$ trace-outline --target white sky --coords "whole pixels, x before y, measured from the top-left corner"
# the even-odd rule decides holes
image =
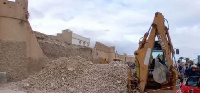
[[[138,47],[138,42],[139,40],[149,28],[152,22],[154,17],[154,13],[158,11],[163,13],[166,19],[168,19],[170,27],[169,33],[170,33],[174,47],[180,49],[180,56],[194,58],[200,53],[200,16],[200,1],[198,0],[135,0],[29,0],[29,4],[30,20],[33,30],[35,30],[46,34],[53,35],[60,32],[65,29],[70,29],[76,33],[87,37],[91,38],[92,43],[99,41],[108,45],[116,46],[116,48],[119,53],[123,53],[132,54]]]

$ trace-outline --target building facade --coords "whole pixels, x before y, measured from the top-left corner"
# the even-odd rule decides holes
[[[56,37],[58,37],[56,38],[62,41],[65,42],[72,44],[83,46],[85,46],[89,47],[90,45],[90,38],[87,38],[72,32],[71,30],[67,29],[65,30],[63,30],[62,33],[58,33]]]
[[[72,44],[84,46],[90,46],[90,39],[79,35],[74,33],[72,33]]]

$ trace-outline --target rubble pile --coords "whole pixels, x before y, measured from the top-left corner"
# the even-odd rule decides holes
[[[94,64],[96,65],[92,65],[91,69],[89,69],[79,81],[80,85],[78,88],[81,92],[86,93],[126,93],[127,87],[127,69],[126,65],[118,64],[114,65],[110,64]]]
[[[126,86],[127,84],[126,79],[127,69],[126,65],[120,64],[112,65],[114,64],[93,64],[92,62],[88,61],[85,59],[78,56],[74,56],[76,57],[68,57],[70,58],[63,57],[58,59],[51,62],[47,65],[38,73],[36,75],[30,76],[26,79],[22,81],[17,83],[17,86],[21,88],[18,89],[32,93],[36,93],[36,91],[41,91],[44,93],[50,92],[57,93],[126,93]]]
[[[64,57],[60,58],[51,62],[44,67],[40,72],[33,76],[31,76],[27,79],[22,82],[23,83],[26,85],[27,82],[30,86],[29,87],[25,87],[32,91],[32,89],[41,90],[56,91],[57,89],[57,92],[60,88],[64,87],[68,88],[67,87],[75,85],[74,82],[75,81],[84,73],[84,69],[89,68],[91,63],[91,62],[84,59],[80,57],[71,57],[67,58]],[[67,92],[67,89],[66,90]]]
[[[6,72],[8,76],[8,81],[18,81],[23,79],[27,77],[29,76],[27,75],[34,74],[36,72],[40,71],[42,67],[43,67],[49,62],[48,58],[45,57],[40,59],[36,60],[29,58],[27,58],[26,42],[9,41],[5,41],[1,40],[0,43],[0,72]]]
[[[65,43],[60,41],[56,38],[56,37],[52,35],[48,35],[35,31],[34,32],[36,37],[39,43],[40,42],[45,42],[52,43],[60,45],[64,45],[63,46],[65,45],[61,43]]]
[[[92,59],[92,49],[88,47],[81,46],[69,44],[69,43],[58,40],[55,36],[46,35],[38,32],[35,32],[38,42],[40,46],[43,51],[43,52],[48,58],[52,59],[56,59],[62,57],[79,56],[80,56],[86,59],[91,61]]]
[[[27,71],[27,67],[26,50],[26,43],[24,42],[9,41],[5,41],[1,40],[0,43],[0,72],[6,72],[8,76],[8,81],[15,81],[20,80],[24,78],[28,75]]]

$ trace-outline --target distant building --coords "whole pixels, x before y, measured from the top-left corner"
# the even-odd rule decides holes
[[[90,46],[90,39],[79,35],[74,33],[72,33],[72,44],[84,46]]]
[[[113,46],[107,46],[99,42],[96,42],[96,43],[93,49],[93,62],[100,63],[101,63],[103,59],[107,59],[105,60],[109,62],[108,63],[113,61],[115,59],[121,60],[123,62],[135,62],[135,57],[132,55],[128,55],[124,53],[123,55],[119,54],[115,52],[115,47]]]
[[[65,30],[63,30],[62,33],[58,33],[56,37],[58,38],[56,39],[58,39],[65,42],[72,44],[84,46],[88,46],[89,48],[90,44],[90,38],[87,38],[77,34],[73,33],[71,30],[67,29]]]

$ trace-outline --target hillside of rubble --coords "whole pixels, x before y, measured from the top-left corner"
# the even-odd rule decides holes
[[[42,34],[44,33],[36,32],[35,30],[34,34],[35,33],[37,39],[40,46],[43,51],[43,52],[48,58],[52,59],[56,59],[60,57],[66,57],[75,56],[79,56],[91,61],[92,59],[92,48],[83,46],[76,45],[70,44],[69,43],[58,40],[55,36],[48,35]]]

